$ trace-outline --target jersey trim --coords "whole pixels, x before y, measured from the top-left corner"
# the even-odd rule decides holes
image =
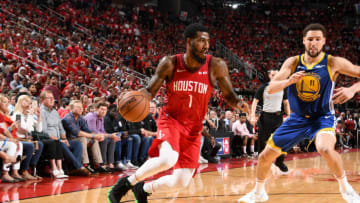
[[[331,72],[331,68],[329,64],[329,60],[331,56],[332,55],[328,55],[327,62],[327,68],[329,75],[329,76],[332,82],[333,81],[334,82],[333,76]]]
[[[297,58],[296,56],[296,66],[295,64],[293,68],[292,66],[292,71],[290,75],[294,73],[295,72],[297,67],[299,64],[300,59],[300,55],[299,54]]]
[[[307,70],[311,70],[314,66],[319,64],[323,59],[325,55],[324,51],[323,53],[322,51],[322,55],[318,61],[311,65],[306,64],[304,61],[304,54],[301,55],[301,62],[305,67],[306,65]]]

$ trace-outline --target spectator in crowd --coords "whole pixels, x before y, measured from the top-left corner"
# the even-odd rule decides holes
[[[12,175],[14,176],[10,176],[9,172],[10,168],[11,165],[18,170],[20,169],[20,163],[15,164],[15,161],[17,156],[21,156],[22,155],[18,153],[20,143],[15,139],[14,138],[10,138],[4,135],[4,128],[0,128],[0,152],[6,153],[4,157],[14,160],[11,162],[3,163],[3,167],[1,179],[1,182],[8,183],[10,183],[22,181],[27,180],[23,178],[17,173]],[[2,119],[2,115],[0,115],[2,120],[1,121],[4,122],[4,120]]]
[[[95,112],[96,108],[96,104],[94,103],[90,104],[89,104],[86,109],[86,114],[91,112]]]
[[[204,143],[201,149],[201,153],[202,157],[208,161],[210,163],[217,163],[219,162],[215,157],[218,151],[220,150],[221,146],[220,144],[216,142],[215,138],[208,132],[207,127],[204,127],[201,133],[204,138]]]
[[[82,166],[81,162],[82,146],[79,141],[72,140],[68,141],[58,112],[54,108],[54,97],[52,92],[48,90],[45,90],[40,94],[41,108],[42,126],[43,132],[49,135],[50,139],[60,142],[61,147],[63,155],[64,155],[65,161],[69,161],[75,169],[69,172],[70,175],[75,175],[86,176],[90,174],[90,172]],[[57,164],[56,169],[54,169],[58,171],[53,171],[54,175],[60,177],[64,177],[63,173],[61,160],[56,160]]]
[[[97,103],[96,106],[96,111],[87,113],[84,117],[84,119],[86,122],[88,127],[93,133],[104,134],[105,134],[105,139],[99,143],[101,151],[103,162],[103,167],[110,172],[114,172],[114,164],[115,142],[116,142],[120,140],[120,138],[116,136],[116,133],[108,134],[105,132],[104,125],[104,117],[106,114],[108,107],[109,106],[105,103]]]
[[[3,121],[4,133],[4,135],[8,137],[8,139],[16,138],[16,131],[20,124],[20,121],[13,122],[9,116],[8,115],[9,110],[8,109],[9,100],[5,95],[1,94],[0,95],[0,115]],[[12,176],[16,178],[17,179],[37,179],[35,178],[30,176],[30,175],[26,170],[23,175],[27,177],[22,177],[18,172],[20,168],[20,162],[19,162],[15,164],[14,163],[12,170]],[[23,142],[18,142],[18,148],[15,155],[18,156],[22,156],[23,154],[23,150],[27,152],[33,152],[34,150],[31,146],[33,147],[32,143],[23,145]]]
[[[60,108],[58,110],[59,115],[61,119],[65,117],[70,111],[70,107],[69,106],[70,100],[67,98],[65,97],[61,99],[60,102]]]
[[[212,133],[225,128],[224,125],[225,127],[224,121],[219,119],[215,110],[210,110],[209,116],[209,120],[213,123],[211,125],[206,119],[206,124],[204,125],[208,126],[210,134],[211,133]]]
[[[13,90],[18,89],[21,84],[20,78],[18,74],[19,73],[15,73],[13,76],[13,79],[10,83],[10,88]]]
[[[351,114],[350,113],[345,121],[345,126],[346,132],[349,136],[349,139],[352,139],[347,141],[347,144],[351,146],[351,145],[353,146],[355,145],[355,141],[354,138],[356,134],[356,132],[357,124],[353,118],[353,115]]]
[[[143,126],[142,122],[128,122],[130,121],[126,122],[129,136],[129,139],[132,139],[133,144],[132,149],[132,154],[130,158],[131,158],[129,161],[128,159],[126,164],[128,168],[137,168],[138,165],[140,165],[139,161],[139,157],[138,157],[140,149],[141,143],[141,129]]]
[[[337,122],[336,131],[337,142],[337,146],[339,146],[341,148],[350,148],[347,143],[347,134],[344,128],[344,124],[342,120],[341,120]]]
[[[247,144],[248,138],[252,138],[253,136],[254,135],[250,134],[249,130],[248,130],[246,122],[247,118],[245,113],[240,113],[240,118],[233,124],[232,131],[233,131],[235,136],[240,136],[242,139],[242,151],[243,155],[241,155],[245,158],[249,158],[249,156],[246,149],[247,148]],[[250,150],[251,154],[254,154],[254,139],[252,139],[250,146]]]
[[[60,99],[61,93],[58,87],[58,76],[56,75],[51,75],[49,79],[50,79],[50,81],[48,85],[44,87],[44,90],[49,90],[53,93],[55,100],[55,102],[60,102]]]
[[[8,114],[10,115],[12,114],[15,107],[16,101],[16,94],[10,94],[10,102],[7,103],[9,103],[8,106],[8,110],[9,110]]]
[[[42,119],[40,110],[36,102],[36,106],[31,106],[33,103],[29,95],[23,95],[19,97],[19,98],[14,110],[14,115],[11,117],[14,122],[20,115],[20,126],[17,131],[17,136],[21,138],[30,138],[36,136],[42,136],[34,138],[38,140],[37,143],[43,145],[43,156],[49,160],[51,167],[51,175],[56,178],[62,178],[67,177],[62,169],[62,163],[61,163],[63,156],[61,148],[61,144],[48,135],[42,133]]]
[[[122,162],[122,147],[126,148],[128,153],[124,156],[127,156],[127,160],[131,160],[131,156],[130,159],[128,155],[132,153],[132,139],[130,144],[128,145],[131,147],[126,147],[129,141],[128,136],[128,134],[126,126],[126,120],[122,118],[122,117],[119,112],[116,105],[112,104],[113,105],[110,105],[107,113],[104,119],[104,127],[106,132],[109,133],[115,133],[122,139],[118,141],[117,141],[115,145],[115,154],[116,168],[122,170],[123,170],[127,169],[127,165],[126,167]]]
[[[148,116],[142,121],[143,125],[144,126],[140,129],[142,137],[141,138],[141,144],[139,158],[139,164],[142,165],[146,160],[148,156],[148,154],[147,153],[152,143],[153,138],[156,137],[157,133],[157,128],[156,121],[153,117],[153,116],[156,112],[156,104],[154,101],[150,101],[150,108]]]
[[[32,104],[32,101],[29,95],[21,95],[18,99],[14,109],[14,113],[11,117],[12,121],[19,121],[19,126],[16,131],[15,135],[21,142],[23,146],[23,155],[26,156],[22,164],[23,177],[27,179],[41,179],[41,177],[35,177],[31,175],[28,171],[30,165],[35,169],[43,150],[44,146],[42,142],[38,141],[31,141],[31,134],[34,130],[41,131],[42,126],[41,125],[41,116],[39,111],[35,112],[35,114],[30,114],[30,108]]]
[[[108,171],[100,165],[103,163],[101,152],[99,146],[99,142],[103,141],[107,134],[101,134],[103,133],[97,134],[92,132],[88,127],[84,118],[82,118],[81,114],[83,111],[83,107],[80,100],[74,100],[70,102],[70,113],[65,116],[62,120],[62,123],[66,133],[67,138],[70,140],[76,140],[81,142],[83,147],[82,154],[82,162],[86,168],[92,173],[107,173]],[[91,167],[88,154],[88,145],[90,145],[90,152],[91,150],[93,161],[94,159],[95,170]]]
[[[228,110],[225,112],[224,125],[225,123],[225,130],[228,131],[232,131],[232,127],[233,123],[232,124],[232,119],[231,119],[233,115],[232,111]]]

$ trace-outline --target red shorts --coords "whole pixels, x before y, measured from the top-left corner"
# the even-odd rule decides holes
[[[186,126],[180,123],[176,120],[170,117],[167,117],[164,119],[159,118],[157,122],[157,138],[153,140],[153,142],[150,148],[148,153],[150,157],[155,157],[159,156],[159,146],[163,141],[167,141],[171,146],[173,150],[179,152],[179,157],[177,162],[174,167],[174,169],[179,168],[198,168],[199,164],[198,163],[200,151],[201,143],[201,129],[196,131],[197,132],[192,132],[192,126]]]

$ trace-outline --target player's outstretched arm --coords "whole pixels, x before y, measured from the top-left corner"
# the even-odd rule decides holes
[[[343,74],[349,76],[360,78],[360,66],[355,65],[353,64],[348,60],[342,57],[336,57],[332,56],[329,61],[329,65],[331,68],[334,80],[336,80],[338,74]],[[342,104],[346,102],[352,98],[356,93],[360,91],[360,79],[358,82],[349,87],[341,87],[334,90],[333,101],[336,104]]]
[[[156,69],[155,73],[150,80],[146,88],[143,88],[139,90],[147,95],[149,100],[153,99],[165,80],[167,80],[172,76],[174,67],[173,60],[173,56],[164,56],[160,61]]]
[[[293,74],[292,75],[293,70],[298,63],[298,57],[294,56],[289,58],[288,58],[283,64],[279,72],[275,75],[273,80],[269,83],[267,90],[269,94],[277,93],[277,92],[281,91],[292,84],[296,83],[301,80],[301,79],[304,75],[304,71],[300,71]]]
[[[247,113],[250,113],[248,104],[239,99],[233,90],[232,84],[231,83],[227,65],[226,64],[223,60],[219,58],[213,57],[212,61],[211,62],[211,68],[212,74],[218,82],[220,88],[223,96],[227,103],[234,108],[237,108]]]

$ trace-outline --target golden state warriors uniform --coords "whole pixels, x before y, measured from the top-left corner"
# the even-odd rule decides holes
[[[332,100],[332,96],[335,83],[333,80],[330,69],[327,63],[330,55],[321,52],[322,56],[318,62],[311,66],[304,63],[303,54],[298,56],[298,64],[293,72],[305,71],[305,75],[298,83],[290,85],[288,88],[288,98],[290,106],[293,112],[290,116],[274,133],[272,137],[268,140],[268,144],[273,148],[278,150],[282,153],[286,153],[290,149],[299,142],[307,138],[311,140],[318,134],[322,132],[326,132],[335,135],[334,126],[335,128],[335,123],[334,110]]]

